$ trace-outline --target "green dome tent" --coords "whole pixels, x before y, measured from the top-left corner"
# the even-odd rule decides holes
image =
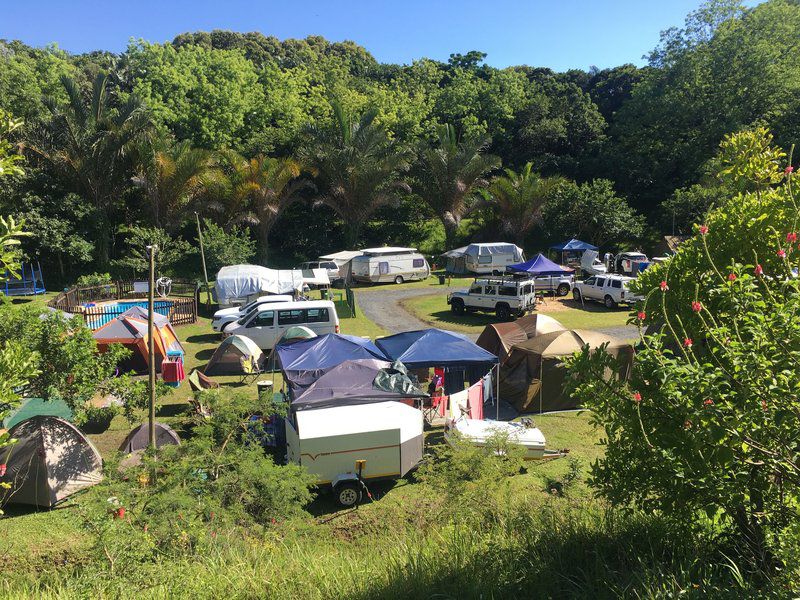
[[[254,364],[262,369],[266,361],[264,354],[255,342],[249,338],[237,335],[233,335],[223,340],[210,359],[204,371],[204,375],[240,375],[244,374],[242,363]]]

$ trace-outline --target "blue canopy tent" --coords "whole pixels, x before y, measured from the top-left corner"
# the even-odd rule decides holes
[[[384,361],[388,360],[382,351],[369,340],[361,337],[338,334],[328,334],[317,337],[288,343],[282,342],[275,347],[281,370],[288,385],[293,399],[330,369],[350,360],[375,359]]]
[[[574,238],[573,239],[549,247],[551,249],[561,253],[561,262],[564,263],[566,259],[565,255],[582,255],[585,250],[598,250],[598,247]]]
[[[528,273],[534,276],[559,276],[573,273],[573,269],[561,266],[548,259],[540,253],[535,257],[525,262],[506,266],[507,270],[517,272]]]
[[[391,368],[390,363],[377,360],[362,360],[346,361],[330,369],[294,399],[291,404],[293,409],[298,410],[358,404],[426,397],[425,393],[415,387],[410,379],[402,389],[387,389],[376,386],[376,378],[381,372]],[[407,377],[399,371],[396,376]]]

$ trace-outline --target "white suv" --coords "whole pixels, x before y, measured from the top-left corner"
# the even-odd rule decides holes
[[[502,320],[507,320],[513,315],[521,316],[535,307],[535,285],[532,279],[498,278],[487,278],[485,279],[476,279],[469,290],[449,294],[446,300],[454,314],[461,314],[478,311],[493,312]]]
[[[565,275],[561,276],[557,275],[552,276],[546,275],[542,276],[536,276],[534,280],[536,288],[539,292],[548,293],[548,292],[558,296],[567,296],[574,285],[574,275]]]
[[[632,293],[629,289],[629,284],[635,278],[614,274],[592,276],[581,282],[575,282],[573,289],[573,297],[576,301],[589,300],[595,300],[603,302],[607,308],[613,308],[620,304],[626,304],[631,305],[643,298]]]

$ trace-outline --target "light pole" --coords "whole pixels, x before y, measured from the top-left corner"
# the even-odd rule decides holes
[[[155,276],[155,255],[158,250],[157,245],[150,245],[146,247],[149,260],[148,308],[148,366],[149,382],[148,386],[149,404],[149,415],[148,422],[149,444],[154,450],[156,446],[155,423],[155,401],[156,395],[155,391],[156,381],[155,349],[154,336],[154,298]]]

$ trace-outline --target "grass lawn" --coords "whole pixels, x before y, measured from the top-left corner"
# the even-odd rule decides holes
[[[627,308],[608,309],[598,303],[586,303],[585,307],[568,298],[547,298],[546,302],[537,306],[538,313],[551,315],[569,329],[597,329],[624,326],[630,316]],[[433,326],[468,333],[480,333],[486,325],[498,322],[497,316],[490,313],[477,313],[458,315],[452,313],[444,295],[434,294],[405,299],[402,303],[404,308],[419,319]]]

